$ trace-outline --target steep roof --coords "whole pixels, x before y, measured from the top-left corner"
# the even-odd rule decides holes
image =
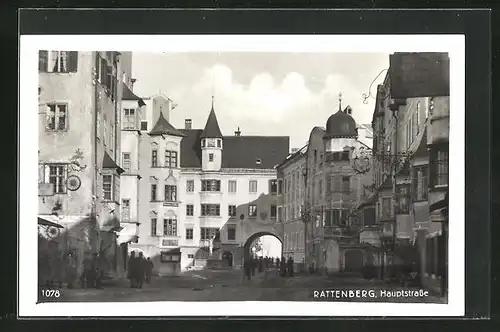
[[[122,93],[122,100],[137,100],[139,104],[139,106],[144,106],[145,104],[142,98],[141,98],[136,95],[130,90],[126,84],[123,84]]]
[[[169,123],[164,116],[161,112],[158,120],[153,128],[148,134],[152,136],[157,135],[164,135],[179,136],[183,137],[185,135],[180,131],[178,130]]]
[[[222,168],[239,168],[262,169],[271,169],[276,165],[282,162],[289,155],[289,136],[221,136],[223,139],[222,162]],[[200,142],[203,130],[195,129],[183,129],[182,132],[185,136],[181,142],[181,167],[188,167],[197,168],[201,167],[201,146]]]
[[[107,168],[116,170],[118,174],[121,174],[125,171],[120,167],[116,164],[116,163],[109,155],[106,151],[104,153],[102,165],[102,168],[106,169]]]
[[[213,106],[211,110],[204,129],[202,133],[201,134],[201,138],[222,138],[223,136],[221,132]]]

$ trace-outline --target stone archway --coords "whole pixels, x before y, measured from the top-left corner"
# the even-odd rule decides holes
[[[257,238],[268,235],[272,236],[279,240],[281,244],[281,252],[283,252],[283,240],[276,234],[272,232],[266,231],[260,231],[262,232],[257,232],[248,237],[244,244],[243,249],[243,260],[248,260],[251,256],[251,246],[252,244]]]
[[[364,262],[364,251],[360,249],[350,249],[352,250],[347,250],[344,255],[344,271],[347,272],[360,272],[363,266]]]

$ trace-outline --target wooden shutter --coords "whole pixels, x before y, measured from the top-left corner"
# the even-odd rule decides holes
[[[78,52],[76,51],[69,51],[68,54],[68,71],[71,72],[77,72],[78,66]]]
[[[46,50],[40,50],[39,53],[39,68],[38,68],[40,72],[47,72],[48,70],[48,51]]]

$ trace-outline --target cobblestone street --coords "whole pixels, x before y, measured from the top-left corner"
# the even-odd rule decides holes
[[[154,278],[150,284],[145,284],[142,289],[133,289],[128,287],[127,280],[108,285],[103,289],[61,289],[61,296],[56,301],[87,302],[130,302],[153,301],[345,301],[383,302],[446,303],[445,299],[430,295],[425,297],[387,297],[379,296],[381,290],[388,291],[402,290],[401,287],[386,284],[380,281],[369,281],[354,275],[315,276],[307,275],[282,278],[277,275],[275,270],[259,273],[250,280],[243,280],[241,270],[217,271],[204,270],[188,272],[178,277]],[[319,296],[320,291],[330,291],[343,290],[352,291],[373,290],[377,297],[334,298],[331,296]],[[318,292],[318,297],[314,297],[314,291]]]

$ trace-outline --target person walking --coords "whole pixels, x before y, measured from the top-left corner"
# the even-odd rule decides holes
[[[132,251],[129,258],[128,263],[128,278],[130,281],[130,288],[136,288],[136,260],[135,251]]]
[[[261,273],[263,272],[264,268],[264,263],[262,255],[260,258],[259,256],[258,263],[258,272]]]
[[[293,267],[294,263],[293,258],[290,256],[287,262],[287,266],[288,274],[290,277],[293,277],[294,273],[294,265]]]
[[[250,259],[246,259],[243,264],[244,280],[246,280],[250,281],[251,279],[251,263]]]
[[[280,276],[285,277],[286,275],[286,262],[284,257],[282,257],[280,261]]]
[[[148,257],[146,263],[146,281],[149,285],[151,283],[152,271],[154,267],[154,265],[150,258],[151,257]]]
[[[144,279],[145,275],[145,260],[142,252],[140,252],[139,255],[137,267],[137,280],[138,288],[142,288],[143,286]]]

